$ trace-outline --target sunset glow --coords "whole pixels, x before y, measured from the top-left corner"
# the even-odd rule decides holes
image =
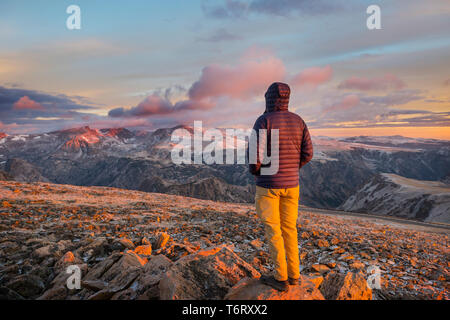
[[[67,3],[4,1],[0,4],[0,117],[0,133],[32,133],[88,125],[95,128],[116,127],[149,130],[202,121],[211,127],[250,127],[256,117],[264,111],[264,91],[271,82],[286,81],[292,88],[290,109],[303,117],[314,135],[346,136],[355,135],[397,135],[450,140],[450,10],[445,1],[378,1],[382,14],[382,29],[370,31],[366,26],[368,1],[333,1],[333,5],[320,1],[314,6],[302,1],[287,1],[281,6],[263,0],[243,1],[212,1],[200,0],[171,3],[141,1],[108,3],[107,10],[103,1],[80,0],[77,4],[81,10],[81,28],[70,30],[65,25]]]

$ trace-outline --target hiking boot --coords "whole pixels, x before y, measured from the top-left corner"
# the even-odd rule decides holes
[[[289,281],[280,281],[276,280],[273,276],[261,276],[260,281],[261,279],[261,282],[279,291],[286,291],[289,289],[288,282]]]
[[[289,285],[298,285],[299,283],[299,278],[294,279],[292,278],[288,278]]]

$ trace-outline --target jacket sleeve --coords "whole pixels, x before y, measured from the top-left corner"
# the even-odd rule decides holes
[[[250,163],[249,157],[249,153],[250,143],[252,143],[252,139],[250,137],[249,141],[249,145],[247,149],[247,158],[249,165],[249,171],[252,175],[256,175],[256,176],[260,175],[261,165],[261,161],[259,158],[259,151],[258,153],[260,143],[259,130],[260,129],[266,129],[267,127],[265,119],[261,117],[256,120],[256,121],[253,127],[253,129],[256,134],[256,141],[253,141],[253,143],[256,143],[256,163]]]
[[[299,167],[300,168],[307,164],[313,157],[313,146],[310,135],[307,125],[303,121],[304,125],[304,128],[302,137],[301,148],[300,164]]]

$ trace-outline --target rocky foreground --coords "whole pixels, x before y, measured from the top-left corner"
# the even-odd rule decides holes
[[[252,205],[223,203],[177,196],[101,187],[83,187],[42,183],[22,183],[10,181],[0,181],[0,299],[259,299],[449,299],[449,260],[448,231],[417,230],[355,217],[339,217],[310,212],[302,212],[298,222],[302,275],[299,285],[290,287],[289,292],[281,294],[260,283],[257,277],[271,271],[262,229]],[[69,289],[66,285],[68,265],[78,265],[81,271],[81,289]],[[367,287],[368,266],[378,266],[381,271],[381,288],[372,290]]]

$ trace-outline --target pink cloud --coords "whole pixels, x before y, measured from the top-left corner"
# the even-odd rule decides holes
[[[171,112],[172,107],[168,101],[161,97],[156,95],[150,95],[140,103],[133,109],[133,116],[143,116],[151,114],[165,114]]]
[[[320,85],[331,80],[333,71],[330,65],[323,67],[314,67],[308,68],[302,71],[293,77],[292,76],[291,82],[292,86],[296,86],[300,87],[305,86],[315,88]]]
[[[41,104],[34,101],[27,96],[22,96],[18,101],[14,103],[13,108],[13,109],[18,110],[24,110],[28,109],[33,110],[44,110],[44,108]]]
[[[135,107],[129,108],[116,108],[109,111],[109,117],[142,117],[164,115],[169,115],[172,119],[175,113],[181,113],[184,118],[188,117],[188,113],[196,111],[209,110],[219,105],[230,104],[233,100],[237,101],[244,100],[248,101],[258,97],[262,99],[265,92],[271,83],[278,81],[285,82],[292,82],[293,87],[301,87],[314,88],[330,80],[332,76],[332,70],[331,66],[308,68],[294,76],[288,76],[283,62],[274,55],[272,51],[262,48],[250,47],[242,56],[238,64],[232,66],[215,64],[204,67],[198,80],[192,84],[187,93],[187,99],[174,103],[168,98],[155,93],[149,96]]]
[[[391,74],[387,74],[380,77],[369,78],[361,77],[352,77],[348,79],[341,82],[338,87],[340,89],[345,89],[368,90],[376,90],[397,89],[401,89],[405,87],[405,83],[400,79],[396,76]]]
[[[356,106],[360,103],[360,100],[358,96],[354,95],[348,95],[344,97],[343,97],[341,101],[340,102],[329,107],[323,110],[323,112],[327,112],[344,111],[352,108]]]
[[[236,99],[248,99],[258,95],[262,95],[270,84],[276,81],[282,81],[285,76],[285,68],[283,62],[277,58],[266,54],[262,57],[257,57],[256,53],[252,50],[251,54],[246,54],[241,63],[234,67],[230,66],[211,65],[204,68],[200,79],[192,85],[189,91],[190,98],[196,100],[207,98],[215,98],[225,96]]]
[[[206,110],[210,109],[216,105],[212,102],[207,100],[183,100],[173,104],[167,99],[156,94],[152,94],[146,98],[136,106],[128,109],[120,108],[113,109],[109,111],[109,116],[114,117],[143,117],[157,115],[166,115],[177,111],[190,110]]]

